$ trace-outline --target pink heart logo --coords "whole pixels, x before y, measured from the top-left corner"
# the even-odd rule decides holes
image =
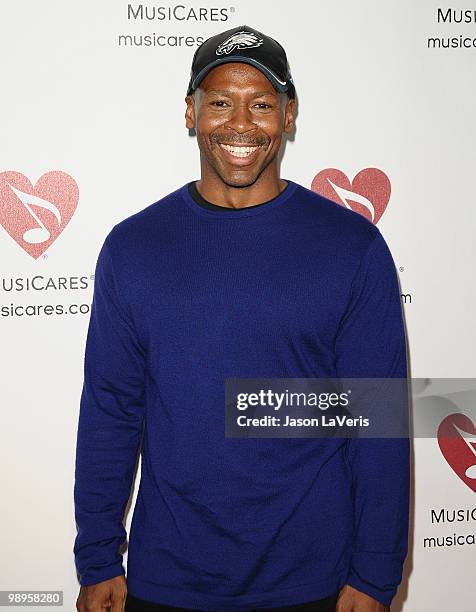
[[[361,214],[376,224],[383,214],[390,199],[391,187],[390,180],[384,172],[376,168],[367,168],[362,170],[356,175],[351,183],[347,176],[340,170],[333,168],[328,168],[319,172],[314,178],[311,185],[311,190],[343,206]]]
[[[4,228],[20,247],[35,259],[39,258],[60,235],[72,217],[77,207],[79,196],[79,189],[73,178],[65,172],[59,171],[51,171],[42,175],[34,186],[23,174],[13,171],[0,172],[0,222]]]
[[[476,438],[470,439],[463,437],[462,432],[472,436],[476,435],[476,428],[470,418],[463,414],[459,413],[455,413],[445,417],[439,426],[437,436],[439,447],[446,461],[462,481],[474,492],[476,492]]]

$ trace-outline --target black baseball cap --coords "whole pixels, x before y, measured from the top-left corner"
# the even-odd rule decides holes
[[[196,50],[193,58],[190,78],[187,95],[191,95],[211,69],[218,65],[231,62],[238,62],[250,64],[261,71],[271,82],[278,92],[287,93],[290,98],[295,98],[295,87],[290,73],[286,54],[284,48],[274,39],[251,27],[243,25],[228,30],[211,37],[204,41]]]

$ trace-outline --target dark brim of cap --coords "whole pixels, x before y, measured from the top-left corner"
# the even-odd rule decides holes
[[[246,63],[253,66],[259,70],[270,80],[274,87],[279,92],[284,93],[288,92],[291,98],[295,96],[294,83],[289,79],[285,82],[278,78],[274,72],[260,62],[252,58],[240,56],[226,56],[228,57],[218,59],[210,63],[201,70],[190,83],[188,88],[187,95],[191,95],[198,87],[201,82],[211,69],[221,64],[229,63],[233,62]]]

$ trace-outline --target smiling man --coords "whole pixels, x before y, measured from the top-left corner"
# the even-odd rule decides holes
[[[115,225],[104,241],[97,260],[92,310],[88,329],[77,441],[74,499],[78,530],[74,550],[81,588],[76,607],[82,612],[95,612],[110,606],[111,612],[179,609],[216,611],[301,610],[348,612],[381,612],[388,609],[402,577],[402,568],[407,552],[409,485],[409,441],[405,438],[374,439],[318,438],[226,438],[224,387],[226,378],[339,378],[354,377],[407,378],[406,346],[398,280],[392,256],[378,228],[365,218],[279,175],[278,156],[284,135],[293,132],[296,111],[295,90],[284,50],[275,40],[251,27],[241,26],[209,38],[195,52],[186,100],[186,127],[195,130],[200,153],[200,177]],[[142,454],[140,483],[130,531],[126,578],[119,548],[127,536],[123,524],[139,448]]]

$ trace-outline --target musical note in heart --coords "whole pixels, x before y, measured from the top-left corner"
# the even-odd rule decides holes
[[[346,208],[353,210],[352,205],[351,207],[350,202],[355,202],[362,205],[370,214],[372,222],[374,222],[376,216],[376,212],[374,207],[372,203],[369,199],[362,195],[348,190],[342,187],[340,187],[335,183],[334,183],[328,178],[328,182],[332,187],[335,191]]]
[[[465,431],[460,428],[455,424],[452,425],[455,429],[461,436],[468,447],[475,457],[475,463],[469,466],[465,471],[465,475],[469,478],[476,479],[476,447],[474,446],[476,443],[476,438],[471,438],[467,439],[464,437]]]
[[[476,494],[476,437],[476,427],[470,418],[462,413],[454,413],[445,417],[439,425],[437,435],[438,444],[443,455],[447,462],[460,479]]]
[[[32,194],[28,194],[21,191],[8,183],[7,183],[22,203],[28,210],[40,227],[27,230],[23,235],[23,240],[31,244],[37,244],[45,242],[49,239],[51,234],[32,209],[29,203],[32,203],[51,211],[55,216],[58,222],[58,226],[61,226],[61,215],[57,207],[50,202]]]
[[[17,244],[35,259],[41,256],[60,235],[72,217],[77,207],[79,196],[79,189],[73,178],[65,172],[59,171],[50,171],[41,176],[34,187],[24,174],[14,171],[0,172],[0,223]]]
[[[335,168],[327,168],[319,172],[312,180],[311,190],[349,209],[359,213],[369,219],[372,223],[377,224],[388,204],[391,192],[390,180],[382,170],[370,167],[359,171],[351,182],[347,176],[340,170]]]

